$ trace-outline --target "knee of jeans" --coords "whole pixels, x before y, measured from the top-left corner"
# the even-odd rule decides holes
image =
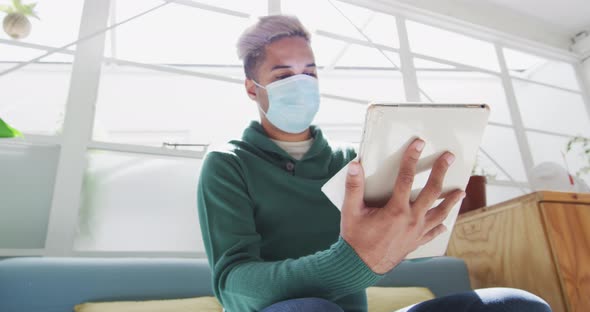
[[[342,308],[341,308],[336,304],[332,302],[325,299],[319,298],[312,297],[308,298],[301,298],[288,300],[277,303],[266,308],[261,312],[293,312],[297,311],[314,312],[343,312]]]
[[[319,311],[334,312],[343,312],[342,308],[333,302],[330,301],[325,299],[319,298],[305,298],[300,300],[305,300],[309,306],[312,306]]]
[[[520,311],[551,312],[551,309],[545,300],[527,291],[513,288],[491,288],[486,290],[491,295],[486,299],[491,303],[496,303],[505,307],[509,307],[511,311]]]

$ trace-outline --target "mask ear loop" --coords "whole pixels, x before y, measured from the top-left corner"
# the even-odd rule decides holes
[[[266,112],[263,109],[258,101],[256,101],[258,109],[264,116],[268,121],[268,119]],[[258,87],[266,90],[266,88],[258,83],[253,79],[251,79],[254,84]],[[270,109],[270,100],[268,103]]]

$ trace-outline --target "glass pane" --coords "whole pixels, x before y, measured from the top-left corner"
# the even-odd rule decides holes
[[[497,204],[532,192],[529,188],[522,188],[507,186],[502,186],[487,184],[486,188],[487,206],[489,206]]]
[[[456,33],[411,21],[407,21],[407,27],[411,50],[413,52],[436,57],[460,63],[496,71],[499,71],[499,69],[496,52],[493,44]]]
[[[362,125],[352,125],[330,124],[319,124],[321,128],[323,133],[328,139],[333,146],[337,145],[344,144],[348,145],[352,147],[357,151],[359,150],[362,131]]]
[[[564,168],[569,168],[569,172],[575,175],[580,169],[590,165],[586,157],[581,155],[577,149],[565,154],[565,161],[562,153],[565,153],[567,144],[570,139],[569,137],[550,135],[529,131],[527,135],[533,157],[534,164],[535,166],[545,162],[553,162]],[[582,175],[582,177],[590,186],[590,174]]]
[[[509,110],[501,80],[495,76],[480,73],[460,71],[440,71],[432,70],[430,71],[417,71],[417,75],[419,86],[431,97],[434,102],[477,103],[484,103],[489,105],[491,109],[489,121],[507,124],[512,124],[511,120]],[[422,99],[426,101],[423,94]]]
[[[106,67],[102,73],[96,109],[96,118],[93,139],[103,141],[161,146],[163,142],[188,143],[205,143],[223,142],[241,136],[243,130],[251,119],[258,119],[258,111],[256,103],[249,99],[242,84],[225,82],[185,75],[171,74],[122,66]],[[238,69],[228,69],[221,74],[230,75]]]
[[[79,232],[75,242],[75,250],[101,251],[204,251],[196,208],[196,190],[201,160],[182,158],[169,158],[135,154],[90,150],[87,155],[88,166],[84,179],[82,194],[82,201],[79,219]]]
[[[350,144],[358,148],[360,142],[367,104],[364,104],[338,100],[322,97],[320,109],[313,123],[319,125],[324,133],[332,143],[337,144],[341,143]]]
[[[396,21],[395,17],[391,15],[385,14],[378,12],[373,12],[372,19],[363,29],[362,24],[358,26],[363,30],[364,34],[368,36],[374,43],[392,47],[399,47],[399,37],[397,32]]]
[[[18,70],[0,76],[0,90],[2,90],[2,99],[0,103],[0,116],[14,127],[24,132],[35,134],[56,135],[61,131],[66,103],[69,90],[71,72],[72,68],[70,55],[65,55],[64,60],[70,59],[70,62],[56,62],[43,60],[39,63],[29,65]],[[0,72],[15,66],[19,59],[0,64]],[[28,49],[23,49],[24,54],[29,53]],[[20,48],[12,48],[18,53]],[[35,53],[35,57],[40,53]]]
[[[537,56],[514,50],[505,48],[504,51],[506,62],[511,75],[518,77],[575,90],[581,90],[577,80],[574,68],[571,64],[565,62],[550,60]]]
[[[400,66],[400,59],[398,54],[393,52],[385,51],[385,56],[378,49],[353,44],[348,46],[343,54],[336,61],[335,66],[338,68],[351,68],[349,67],[359,68],[398,69]]]
[[[413,60],[414,66],[416,70],[428,70],[447,69],[456,70],[456,67],[436,62],[429,61],[419,58],[414,58]]]
[[[160,63],[178,65],[196,64],[219,65],[224,66],[241,64],[237,57],[236,44],[239,37],[244,30],[253,23],[253,20],[243,16],[236,16],[175,3],[172,3],[131,21],[116,28],[116,46],[115,51],[116,57],[127,60],[145,63]],[[149,6],[138,0],[130,1],[117,1],[116,15],[119,20],[121,15],[127,17],[133,16],[161,3],[161,1]],[[262,15],[266,6],[266,2],[261,0],[248,1],[248,6],[235,2],[236,10],[248,9],[247,14]],[[106,51],[112,50],[108,45]],[[134,4],[139,4],[140,9]]]
[[[319,72],[320,91],[323,93],[353,98],[365,101],[367,104],[372,100],[382,100],[392,102],[399,102],[405,100],[405,94],[401,74],[397,71],[390,70],[388,71],[383,70],[379,71],[361,70],[335,70],[325,73]],[[333,114],[339,115],[338,111],[334,111]]]
[[[494,179],[507,181],[511,180],[503,171],[508,173],[513,179],[520,182],[524,182],[528,180],[525,171],[521,155],[516,138],[515,132],[513,128],[508,128],[488,125],[485,131],[481,146],[481,148],[496,162],[495,163],[484,154],[480,151],[478,159],[478,166],[486,173],[490,175],[489,179]],[[496,164],[497,163],[504,171],[500,170]]]
[[[84,1],[74,0],[53,0],[51,1],[22,1],[26,4],[33,2],[37,2],[35,10],[40,19],[27,17],[31,24],[31,31],[29,36],[19,40],[25,42],[39,44],[54,47],[59,47],[76,40],[79,33],[79,27]],[[0,5],[12,5],[12,1],[8,0],[0,0]],[[0,31],[0,38],[10,38],[4,31]]]
[[[328,124],[333,125],[341,124],[348,125],[352,124],[357,125],[362,125],[364,122],[366,108],[365,104],[351,102],[338,100],[322,97],[319,111],[315,119],[314,123],[322,125]]]
[[[529,128],[561,133],[565,134],[590,136],[590,122],[585,104],[581,95],[577,93],[564,91],[531,83],[513,80],[514,87],[523,122],[525,127]]]
[[[194,2],[202,3],[207,5],[225,9],[233,11],[240,12],[251,15],[251,17],[255,17],[267,15],[268,0],[241,1],[229,0],[199,0]],[[118,0],[121,1],[129,1],[127,0]]]
[[[48,223],[49,213],[51,206],[57,165],[59,154],[59,146],[53,145],[34,145],[23,143],[9,143],[0,141],[0,170],[2,178],[0,178],[0,224],[0,248],[17,249],[35,249],[44,248]]]
[[[297,16],[308,30],[312,32],[320,30],[340,35],[362,40],[367,40],[355,27],[360,28],[373,42],[394,47],[399,47],[395,17],[381,13],[375,12],[366,8],[338,1],[334,1],[335,5],[353,22],[354,26],[343,16],[327,1],[299,0],[282,0],[282,13]]]
[[[17,65],[17,62],[25,62],[29,60],[37,57],[45,53],[39,49],[26,48],[18,46],[5,44],[0,43],[0,51],[3,53],[0,53],[0,63],[4,67],[6,63],[12,63],[12,65]]]

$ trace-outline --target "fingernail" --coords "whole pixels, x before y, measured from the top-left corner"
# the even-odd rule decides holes
[[[462,191],[464,192],[461,192],[460,199],[461,200],[465,198],[466,196],[466,192]]]
[[[447,165],[452,165],[452,164],[455,160],[455,156],[451,153],[446,153],[444,157],[446,162],[449,164]]]
[[[416,143],[415,147],[418,152],[421,152],[423,149],[425,145],[425,142],[421,140],[418,140],[418,143]]]
[[[349,165],[348,170],[348,174],[352,176],[355,176],[359,174],[359,167],[358,163],[354,162],[351,162]]]

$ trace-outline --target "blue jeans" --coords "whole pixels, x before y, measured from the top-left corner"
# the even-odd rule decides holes
[[[396,311],[397,312],[436,312],[440,311],[467,312],[551,312],[549,305],[542,299],[526,291],[508,288],[488,288],[441,297],[419,303]],[[262,312],[344,312],[339,306],[327,300],[318,298],[299,298],[280,302],[272,305],[261,311]]]

